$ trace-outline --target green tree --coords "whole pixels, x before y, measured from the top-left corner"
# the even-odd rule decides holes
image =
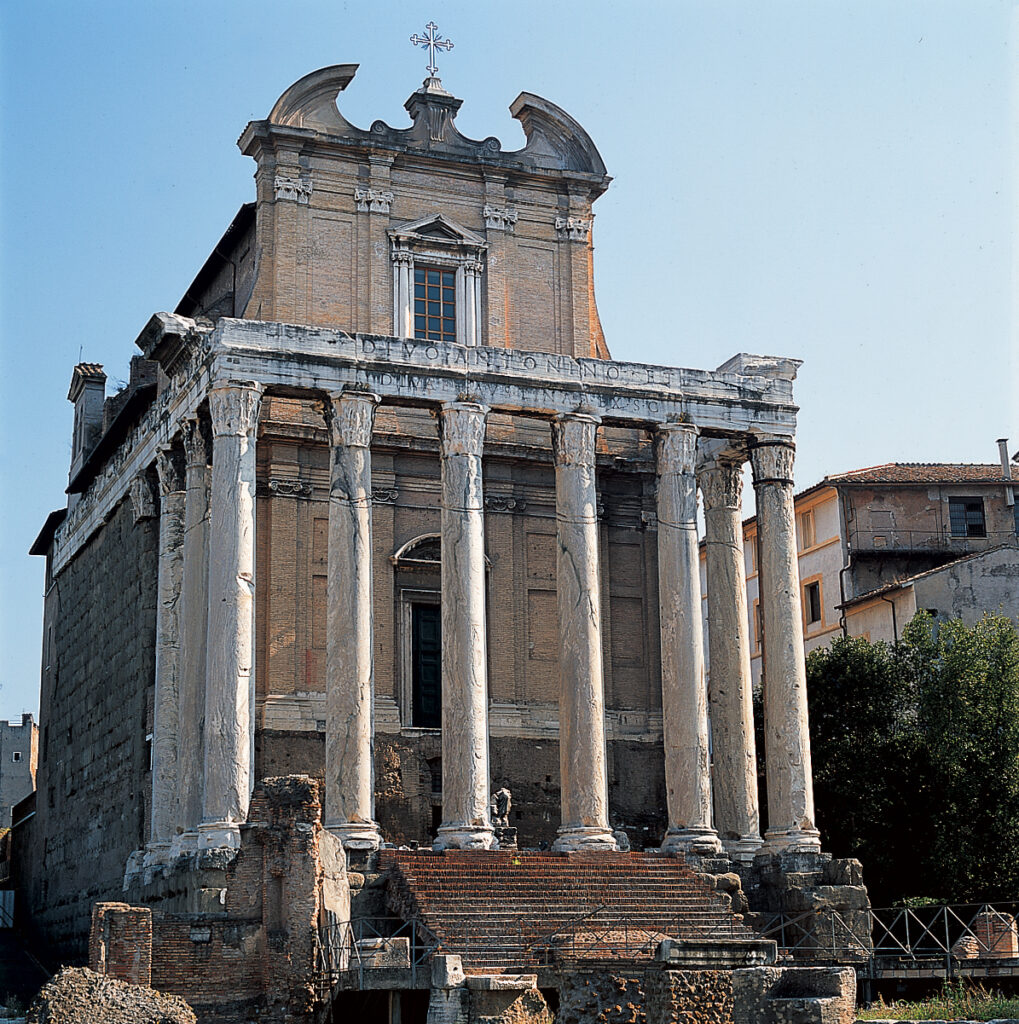
[[[835,854],[861,858],[873,899],[878,905],[913,896],[930,896],[949,901],[989,900],[1019,897],[1019,634],[1010,618],[989,615],[972,628],[957,620],[938,623],[922,612],[908,625],[899,644],[872,643],[860,638],[841,638],[809,655],[807,663],[815,789],[819,825],[827,845]]]

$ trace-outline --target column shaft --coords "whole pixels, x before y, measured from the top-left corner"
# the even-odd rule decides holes
[[[184,422],[182,432],[185,456],[185,500],[182,585],[180,619],[179,729],[177,759],[176,835],[172,838],[171,857],[196,846],[198,825],[202,816],[204,765],[204,717],[208,616],[208,528],[210,476],[209,467],[209,447],[202,422],[196,417]]]
[[[560,693],[559,726],[562,820],[554,846],[556,850],[613,849],[617,847],[609,824],[605,734],[595,457],[595,439],[599,418],[577,413],[558,416],[552,425],[556,486],[557,552],[557,593],[560,645]]]
[[[209,541],[209,622],[205,709],[205,789],[198,847],[239,847],[239,825],[245,821],[251,789],[251,718],[253,699],[254,565],[255,433],[261,394],[260,386],[249,383],[216,386],[208,393],[213,434],[213,464],[210,502],[211,518]]]
[[[709,855],[722,849],[712,825],[707,708],[703,647],[703,626],[701,605],[695,469],[697,428],[687,423],[670,423],[660,427],[657,439],[658,485],[658,551],[665,769],[669,824],[661,849]]]
[[[178,778],[180,641],[181,588],[183,576],[185,502],[183,452],[178,449],[161,452],[156,456],[160,490],[159,550],[157,597],[153,739],[152,802],[150,837],[146,857],[149,862],[166,862],[178,822],[177,805]]]
[[[472,402],[446,403],[439,413],[442,501],[441,519],[442,739],[443,817],[434,848],[492,848],[495,844],[489,809],[489,773],[486,601],[482,460],[487,408]]]
[[[350,849],[377,849],[382,840],[374,815],[373,725],[374,718],[371,463],[370,447],[377,395],[360,392],[345,392],[332,395],[331,431],[332,435],[328,541],[326,702],[326,729],[324,823]]]
[[[820,842],[815,820],[812,782],[802,618],[796,544],[793,493],[793,465],[794,447],[791,441],[758,441],[750,451],[757,501],[760,601],[764,630],[764,702],[768,814],[768,827],[762,852],[820,852]]]
[[[761,845],[752,695],[752,683],[742,522],[742,464],[721,460],[700,471],[699,480],[704,500],[709,662],[708,688],[712,741],[715,825],[727,853],[738,860],[750,860]]]

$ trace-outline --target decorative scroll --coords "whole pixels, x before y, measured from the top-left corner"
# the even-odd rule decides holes
[[[302,480],[273,478],[269,480],[267,487],[270,496],[305,498],[311,498],[314,489],[311,482]]]
[[[527,507],[527,502],[523,499],[510,496],[498,495],[487,495],[484,500],[486,510],[494,512],[523,512]]]
[[[399,490],[395,487],[381,487],[372,489],[372,501],[376,504],[395,504],[399,497]]]

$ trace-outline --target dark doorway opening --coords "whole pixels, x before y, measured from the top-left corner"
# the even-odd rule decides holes
[[[413,726],[423,728],[441,728],[441,607],[437,604],[414,603],[412,607],[412,704]]]

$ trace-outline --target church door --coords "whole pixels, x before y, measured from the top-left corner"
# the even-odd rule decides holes
[[[413,726],[423,728],[441,728],[441,607],[437,604],[415,603],[412,607],[412,646]]]

